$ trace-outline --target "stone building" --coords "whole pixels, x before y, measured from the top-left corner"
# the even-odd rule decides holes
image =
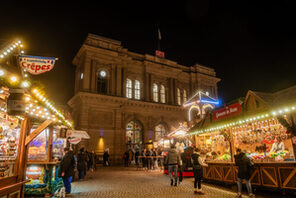
[[[90,150],[98,148],[102,143],[101,148],[109,148],[111,157],[114,163],[121,161],[124,150],[131,145],[136,145],[142,148],[149,142],[157,140],[187,119],[187,111],[181,106],[185,101],[198,90],[206,91],[213,97],[217,98],[217,83],[221,80],[216,77],[215,70],[201,65],[187,66],[181,65],[176,62],[167,59],[145,54],[140,54],[132,52],[122,46],[120,41],[114,40],[91,34],[89,34],[74,58],[73,63],[76,67],[75,88],[75,94],[68,103],[72,110],[72,114],[76,129],[86,130],[92,138],[90,140],[80,143]]]

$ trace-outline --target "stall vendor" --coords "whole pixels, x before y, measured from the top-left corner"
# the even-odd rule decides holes
[[[276,141],[274,142],[270,151],[271,152],[277,153],[285,150],[285,146],[283,141],[282,143],[282,140],[280,136],[277,136],[276,139]]]

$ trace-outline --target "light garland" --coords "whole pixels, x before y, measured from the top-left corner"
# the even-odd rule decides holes
[[[15,50],[17,47],[18,46],[22,48],[23,46],[21,43],[21,41],[17,41],[10,45],[0,52],[0,59],[3,59],[4,58]],[[21,53],[24,53],[23,49],[22,51],[21,49]]]
[[[63,115],[53,106],[51,102],[49,102],[49,100],[44,97],[37,89],[34,89],[32,92],[35,96],[40,102],[46,104],[44,105],[48,107],[46,108],[48,108],[57,115],[58,118],[59,116],[59,119],[53,118],[53,121],[57,121],[60,122],[64,121],[67,125],[68,126],[71,128],[72,128],[72,124],[67,120],[65,119],[64,115]]]
[[[208,132],[211,132],[234,126],[241,125],[258,120],[260,120],[268,118],[271,116],[284,115],[284,113],[289,113],[296,110],[296,106],[291,106],[293,107],[288,107],[281,109],[271,111],[271,112],[269,115],[268,113],[259,115],[257,116],[250,117],[246,119],[242,119],[238,121],[229,123],[230,124],[224,124],[214,127],[206,129],[193,132],[189,134],[186,135],[188,136],[195,135]]]

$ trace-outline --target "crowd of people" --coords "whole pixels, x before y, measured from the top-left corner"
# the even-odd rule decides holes
[[[131,149],[126,150],[124,154],[123,155],[124,165],[127,167],[131,165],[135,165],[139,168],[141,164],[143,166],[141,167],[148,171],[153,170],[163,169],[164,161],[164,152],[160,149],[146,149],[146,148],[141,151],[138,149],[135,150]]]
[[[75,178],[76,172],[78,172],[78,178],[80,181],[85,179],[85,178],[87,171],[94,172],[95,169],[96,171],[96,155],[94,151],[89,152],[83,148],[81,148],[77,154],[75,153],[67,147],[65,148],[64,149],[64,155],[62,159],[61,159],[59,171],[59,177],[62,177],[64,184],[66,194],[70,194],[71,192],[71,183]],[[106,149],[103,156],[104,161],[104,165],[109,165],[109,151],[110,150]]]
[[[141,163],[143,168],[149,171],[150,170],[162,168],[165,164],[168,168],[170,183],[171,186],[177,186],[181,184],[183,177],[182,159],[179,151],[177,150],[175,145],[173,144],[165,157],[162,149],[144,149],[141,153],[139,149],[134,151],[130,149],[125,152],[123,156],[125,166],[127,167],[134,163],[138,168]],[[94,152],[95,151],[89,152],[81,148],[77,155],[68,148],[64,148],[64,156],[60,162],[59,177],[62,177],[64,183],[66,194],[71,193],[71,182],[75,177],[75,169],[77,169],[79,180],[83,180],[86,176],[87,170],[94,171],[96,168],[96,156]],[[242,198],[242,180],[246,180],[246,185],[250,198],[254,198],[255,196],[252,192],[252,187],[250,181],[250,174],[254,163],[240,149],[236,149],[235,163],[238,168],[238,191],[237,198]],[[208,166],[201,156],[199,148],[194,148],[190,157],[193,170],[194,180],[194,194],[206,194],[202,191],[202,187],[201,183],[203,175],[203,167]],[[110,166],[109,157],[109,150],[106,149],[103,156],[103,166]]]

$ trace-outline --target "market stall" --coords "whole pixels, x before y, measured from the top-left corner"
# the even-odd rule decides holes
[[[60,138],[60,128],[72,128],[72,124],[65,117],[61,112],[56,109],[52,103],[45,96],[45,92],[40,89],[40,83],[36,83],[29,78],[29,73],[36,75],[48,71],[53,68],[56,58],[51,58],[20,55],[23,53],[21,41],[18,41],[6,46],[4,50],[0,50],[0,197],[22,197],[25,195],[36,195],[43,196],[46,194],[52,194],[57,189],[62,186],[61,178],[57,178],[58,166],[58,161],[63,155],[63,148],[65,147],[66,139]],[[39,64],[46,64],[46,67]],[[18,50],[18,54],[13,52]],[[14,60],[19,57],[19,61]],[[34,68],[29,66],[34,64]]]
[[[237,180],[237,168],[234,163],[235,149],[240,148],[250,158],[256,163],[250,179],[253,185],[263,188],[287,190],[296,190],[296,176],[295,147],[296,142],[294,120],[295,111],[296,107],[292,106],[271,111],[266,108],[262,111],[255,111],[256,109],[247,108],[243,109],[244,107],[248,107],[249,100],[246,99],[246,103],[242,106],[238,103],[230,105],[215,111],[209,115],[211,122],[191,129],[189,134],[193,136],[197,147],[201,148],[201,153],[207,161],[210,167],[204,167],[204,178],[209,181],[232,183],[234,184]]]
[[[174,130],[166,136],[159,141],[159,145],[163,145],[165,153],[165,158],[172,144],[173,145],[175,145],[177,150],[180,154],[180,156],[182,160],[182,165],[183,177],[191,177],[193,176],[193,172],[191,160],[191,155],[193,152],[193,142],[191,138],[187,136],[186,135],[189,129],[186,122],[184,123],[180,123],[178,128]],[[166,164],[164,167],[164,173],[168,175],[168,167]]]

